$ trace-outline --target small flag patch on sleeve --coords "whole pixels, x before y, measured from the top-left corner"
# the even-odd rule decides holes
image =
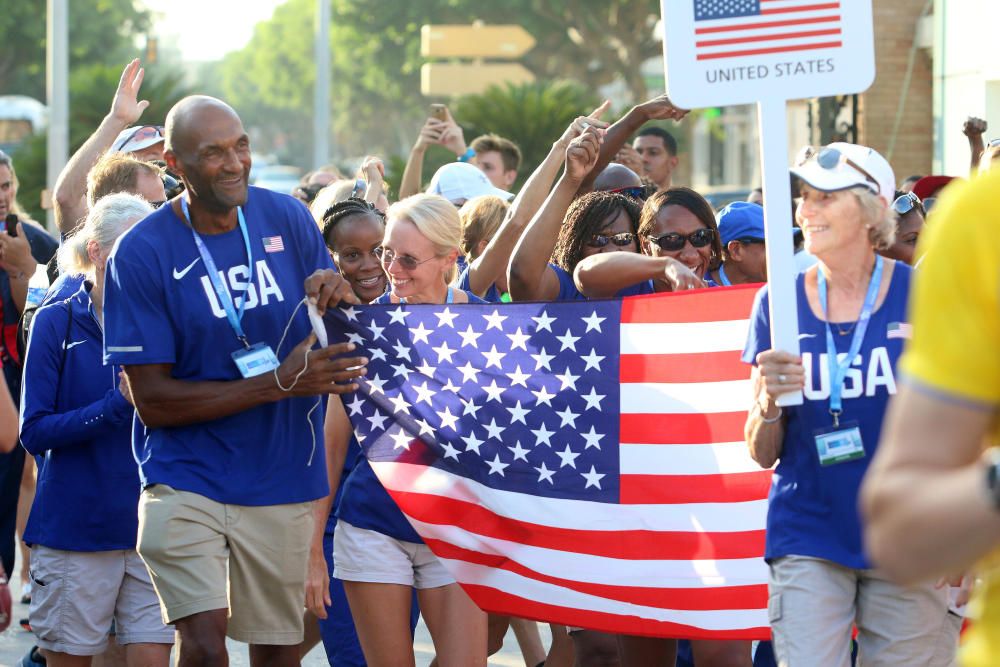
[[[263,242],[265,252],[269,253],[280,252],[284,251],[284,246],[282,237],[279,234],[278,236],[264,237]]]
[[[887,328],[887,339],[904,339],[908,340],[912,338],[912,324],[905,322],[891,322]]]

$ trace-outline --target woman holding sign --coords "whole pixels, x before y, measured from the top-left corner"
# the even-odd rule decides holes
[[[893,212],[894,174],[885,159],[871,148],[836,142],[812,154],[791,172],[801,180],[801,201],[796,214],[805,236],[805,247],[820,263],[796,277],[801,356],[770,349],[769,288],[762,288],[755,305],[743,361],[753,364],[754,402],[744,428],[751,455],[763,468],[777,464],[770,489],[765,557],[770,567],[768,614],[779,664],[843,667],[850,665],[852,625],[857,627],[861,664],[926,665],[946,632],[947,593],[930,584],[906,589],[887,580],[871,566],[864,552],[858,509],[859,487],[877,445],[887,402],[896,391],[895,365],[908,335],[906,309],[911,273],[909,266],[876,254],[892,244],[896,226]],[[798,390],[805,392],[803,405],[781,408],[777,397]]]

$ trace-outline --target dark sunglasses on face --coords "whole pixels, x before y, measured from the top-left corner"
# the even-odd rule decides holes
[[[634,242],[634,235],[629,232],[625,232],[612,235],[595,234],[587,243],[588,246],[596,248],[603,248],[610,242],[619,247],[624,247]]]
[[[398,255],[393,251],[384,247],[380,246],[374,252],[386,269],[395,261],[407,271],[415,270],[418,266],[434,259],[436,256],[420,261],[408,255]]]
[[[708,228],[702,228],[686,236],[673,232],[656,237],[652,236],[648,237],[650,241],[666,251],[678,251],[684,248],[686,243],[690,242],[693,247],[700,248],[710,245],[715,240],[715,230]]]
[[[918,196],[911,192],[900,196],[893,203],[892,208],[900,216],[907,214],[915,208],[920,208],[921,202]]]

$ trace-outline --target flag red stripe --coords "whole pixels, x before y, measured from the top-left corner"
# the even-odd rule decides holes
[[[619,440],[625,443],[668,444],[706,444],[736,442],[744,439],[744,427],[747,416],[746,410],[732,413],[700,414],[621,414]]]
[[[640,383],[644,382],[667,383],[707,382],[745,380],[750,377],[750,367],[740,360],[741,352],[733,351],[678,354],[625,354],[620,356],[620,383]]]
[[[695,34],[700,35],[724,32],[743,31],[749,31],[757,29],[782,27],[787,26],[832,22],[840,20],[840,15],[829,16],[798,19],[792,19],[780,21],[772,21],[761,23],[748,24],[744,23],[731,24],[720,26],[697,28]]]
[[[828,29],[754,36],[735,38],[700,41],[696,43],[696,47],[708,47],[757,42],[772,41],[788,39],[794,39],[830,35],[840,35],[842,31],[838,28]]]
[[[754,299],[761,285],[742,285],[733,287],[717,288],[679,292],[666,297],[659,295],[648,295],[622,298],[621,320],[623,324],[684,323],[695,323],[717,321],[729,321],[750,316]],[[710,299],[705,297],[711,293]],[[733,316],[741,313],[741,317]],[[667,304],[664,299],[670,299]]]
[[[463,582],[462,587],[481,608],[491,612],[559,624],[588,628],[598,628],[607,633],[659,637],[697,639],[716,639],[769,640],[771,636],[769,627],[726,630],[708,630],[686,625],[622,615],[561,607],[523,598],[491,587]]]
[[[697,60],[707,60],[769,54],[823,49],[828,48],[837,48],[842,47],[842,42],[837,41],[835,42],[828,42],[779,47],[747,50],[707,54],[701,54],[697,56]]]
[[[705,475],[639,475],[625,474],[621,475],[620,500],[622,504],[670,504],[693,503],[726,503],[759,500],[767,497],[772,475],[771,469],[745,473],[729,473]],[[713,539],[720,534],[712,533]]]
[[[770,9],[762,9],[760,12],[761,15],[767,15],[811,11],[836,10],[840,9],[840,2],[786,7],[781,7]]]
[[[649,560],[726,559],[755,558],[763,553],[765,541],[764,529],[739,532],[675,532],[642,530],[624,531],[596,531],[560,528],[522,521],[495,514],[483,506],[442,496],[413,492],[389,491],[393,499],[412,518],[428,524],[454,526],[471,533],[541,548],[612,558]]]
[[[536,572],[502,555],[487,554],[462,548],[441,540],[426,539],[425,544],[440,558],[463,561],[509,571],[525,577],[552,584],[594,596],[645,606],[677,610],[756,609],[766,608],[768,595],[767,584],[739,586],[688,588],[671,588],[620,586],[583,582],[555,577]]]

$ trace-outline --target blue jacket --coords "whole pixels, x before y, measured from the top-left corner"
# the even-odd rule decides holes
[[[26,355],[21,402],[21,445],[39,461],[37,489],[24,537],[26,542],[69,551],[104,551],[136,548],[137,508],[140,489],[137,466],[131,450],[131,428],[134,410],[118,389],[117,368],[103,365],[103,333],[93,310],[87,283],[69,299],[40,308],[33,322]]]

